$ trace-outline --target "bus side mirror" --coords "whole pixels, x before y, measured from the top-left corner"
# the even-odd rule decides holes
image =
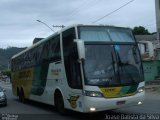
[[[84,41],[79,39],[75,39],[74,42],[76,42],[78,51],[79,59],[85,59],[85,48]]]

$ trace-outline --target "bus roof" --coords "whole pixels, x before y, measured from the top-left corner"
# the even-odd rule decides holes
[[[83,26],[103,26],[108,27],[106,26],[111,27],[122,28],[126,28],[125,27],[121,27],[114,26],[112,25],[113,26],[109,25],[98,24],[100,25],[96,24],[74,24],[63,28],[59,31],[56,32],[49,36],[45,38],[44,38],[38,42],[27,48],[19,53],[15,55],[13,55],[11,59],[13,59],[17,57],[30,50],[33,48],[34,48],[42,43],[46,41],[50,38],[59,34],[66,30],[74,27]]]

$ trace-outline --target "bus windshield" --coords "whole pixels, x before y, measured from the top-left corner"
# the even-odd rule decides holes
[[[137,84],[142,81],[143,81],[143,75],[142,66],[140,60],[139,52],[137,47],[133,45],[111,45],[103,44],[96,45],[90,44],[86,44],[85,47],[86,54],[86,58],[84,62],[85,81],[86,85],[92,85],[105,86],[124,85],[128,85]]]
[[[100,41],[115,42],[135,42],[135,40],[130,29],[126,28],[112,27],[94,26],[90,26],[86,27],[79,27],[79,38],[86,41]]]

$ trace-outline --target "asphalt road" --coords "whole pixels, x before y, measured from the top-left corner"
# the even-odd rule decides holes
[[[160,93],[156,92],[147,92],[144,104],[140,106],[133,106],[128,108],[124,108],[112,111],[106,111],[94,114],[83,114],[71,111],[65,116],[63,116],[56,112],[56,111],[53,106],[51,106],[39,103],[32,101],[28,101],[24,104],[18,101],[17,97],[14,96],[13,97],[11,88],[9,84],[5,84],[1,82],[0,81],[0,86],[2,86],[6,89],[6,93],[8,98],[8,105],[5,107],[0,107],[0,114],[1,112],[0,120],[5,120],[5,118],[16,118],[19,120],[29,120],[27,119],[34,120],[49,120],[53,119],[58,120],[76,120],[87,119],[85,120],[92,119],[98,120],[105,119],[109,115],[113,115],[118,118],[119,116],[124,115],[134,114],[145,115],[144,117],[150,119],[150,117],[157,120],[158,119],[160,119]],[[133,117],[129,119],[135,119]],[[112,117],[114,116],[110,116],[108,117]],[[122,118],[126,119],[125,117]],[[158,116],[156,115],[159,114]]]

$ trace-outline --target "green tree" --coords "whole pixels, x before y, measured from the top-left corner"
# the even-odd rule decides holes
[[[137,28],[137,26],[133,28],[133,33],[136,35],[150,35],[151,33],[150,34],[146,28],[142,26],[138,26]]]
[[[11,70],[6,70],[2,71],[3,75],[6,75],[11,78]]]

